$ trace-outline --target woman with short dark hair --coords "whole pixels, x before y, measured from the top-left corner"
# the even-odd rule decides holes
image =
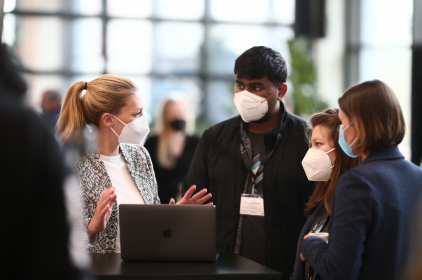
[[[340,177],[335,188],[328,243],[323,238],[305,235],[301,248],[303,256],[322,279],[396,279],[401,271],[408,248],[412,245],[409,237],[413,219],[413,212],[418,202],[422,188],[422,169],[404,159],[397,146],[403,139],[405,132],[405,122],[398,99],[391,88],[381,81],[375,80],[357,85],[347,90],[339,100],[340,110],[339,116],[342,122],[339,132],[339,143],[345,153],[352,157],[363,157],[361,165],[348,171]]]

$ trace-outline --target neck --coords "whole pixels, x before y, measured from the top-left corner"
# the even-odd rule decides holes
[[[280,107],[280,103],[278,102],[274,108],[271,117],[263,121],[253,122],[247,123],[247,128],[250,132],[257,133],[265,133],[270,131],[276,128],[280,119],[282,111],[281,111]]]
[[[97,148],[100,154],[106,156],[115,156],[119,155],[119,148],[118,137],[112,132],[110,128],[99,128],[97,136]]]

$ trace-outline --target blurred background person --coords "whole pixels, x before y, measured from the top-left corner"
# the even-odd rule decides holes
[[[351,158],[344,153],[338,143],[339,133],[339,129],[341,122],[338,115],[340,110],[330,108],[315,114],[310,119],[311,129],[309,137],[310,148],[302,163],[308,178],[311,181],[317,181],[315,189],[305,209],[304,214],[308,218],[302,230],[298,241],[295,265],[291,280],[317,279],[311,266],[300,259],[300,247],[304,236],[309,233],[317,233],[321,232],[328,233],[330,217],[332,210],[334,192],[337,181],[344,172],[359,165],[361,160],[360,158]]]
[[[1,154],[6,158],[0,162],[0,187],[3,198],[0,209],[3,214],[0,235],[2,243],[0,258],[0,269],[2,279],[82,279],[82,272],[75,266],[76,261],[72,256],[70,229],[64,189],[65,181],[68,175],[58,144],[34,111],[23,104],[22,100],[26,93],[27,88],[10,57],[6,45],[0,44],[0,117],[3,121],[0,140],[0,145],[5,148]],[[3,1],[0,1],[0,38],[2,38],[1,29],[1,24],[3,20]],[[85,256],[85,267],[89,263]]]
[[[180,201],[181,195],[181,184],[188,171],[199,140],[198,136],[190,134],[194,131],[194,120],[188,99],[180,96],[176,93],[170,95],[164,100],[160,114],[157,134],[147,139],[145,147],[150,154],[156,176],[158,187],[158,194],[162,203],[168,203],[172,197]]]
[[[55,131],[55,127],[58,119],[60,115],[61,107],[61,96],[58,92],[50,90],[43,93],[41,103],[41,107],[42,111],[41,118],[51,132],[54,133]]]

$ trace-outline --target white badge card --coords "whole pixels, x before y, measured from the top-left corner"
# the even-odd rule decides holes
[[[264,201],[262,197],[244,196],[242,195],[241,199],[240,210],[240,214],[243,215],[264,216],[265,216],[264,211]]]

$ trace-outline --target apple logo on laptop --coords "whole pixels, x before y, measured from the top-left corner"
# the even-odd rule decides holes
[[[163,236],[166,238],[171,238],[172,236],[172,231],[169,227],[168,229],[163,231]]]

